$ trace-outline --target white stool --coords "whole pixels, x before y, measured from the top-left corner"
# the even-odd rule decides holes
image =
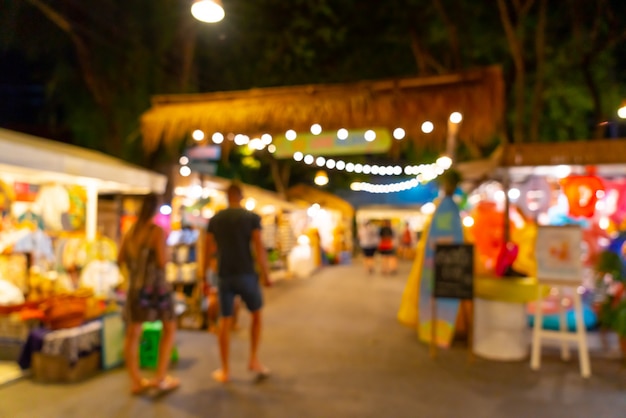
[[[526,359],[530,351],[530,330],[528,326],[525,304],[474,298],[474,341],[473,348],[476,355],[487,359],[503,361],[514,361]]]

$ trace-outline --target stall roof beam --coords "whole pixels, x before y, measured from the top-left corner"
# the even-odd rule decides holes
[[[597,140],[543,143],[508,144],[502,158],[502,166],[507,167],[538,166],[563,165],[592,165],[623,164],[626,156],[626,139],[612,139],[610,140]]]

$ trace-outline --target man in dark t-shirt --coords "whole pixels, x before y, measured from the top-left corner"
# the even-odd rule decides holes
[[[241,207],[242,193],[240,186],[233,183],[227,188],[228,208],[218,212],[210,221],[207,230],[206,255],[205,262],[213,258],[217,258],[218,291],[221,317],[219,323],[218,335],[221,361],[221,368],[213,372],[213,378],[220,382],[227,382],[229,378],[229,340],[233,317],[234,297],[239,296],[251,313],[251,345],[249,369],[260,377],[269,376],[269,370],[258,360],[258,349],[261,331],[261,314],[263,302],[259,281],[267,286],[271,285],[266,252],[261,239],[261,225],[259,216]],[[258,267],[258,275],[255,269],[255,260]]]

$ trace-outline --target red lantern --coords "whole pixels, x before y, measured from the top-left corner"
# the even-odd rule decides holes
[[[596,203],[598,199],[597,192],[605,190],[604,184],[599,177],[592,175],[573,175],[561,180],[561,185],[569,203],[569,212],[570,216],[590,218],[594,216]]]

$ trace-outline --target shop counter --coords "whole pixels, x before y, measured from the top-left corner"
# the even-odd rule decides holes
[[[475,354],[486,359],[505,361],[525,360],[530,354],[530,330],[527,319],[526,304],[537,299],[538,285],[536,279],[531,277],[516,278],[498,277],[476,277],[475,282],[473,350]]]

